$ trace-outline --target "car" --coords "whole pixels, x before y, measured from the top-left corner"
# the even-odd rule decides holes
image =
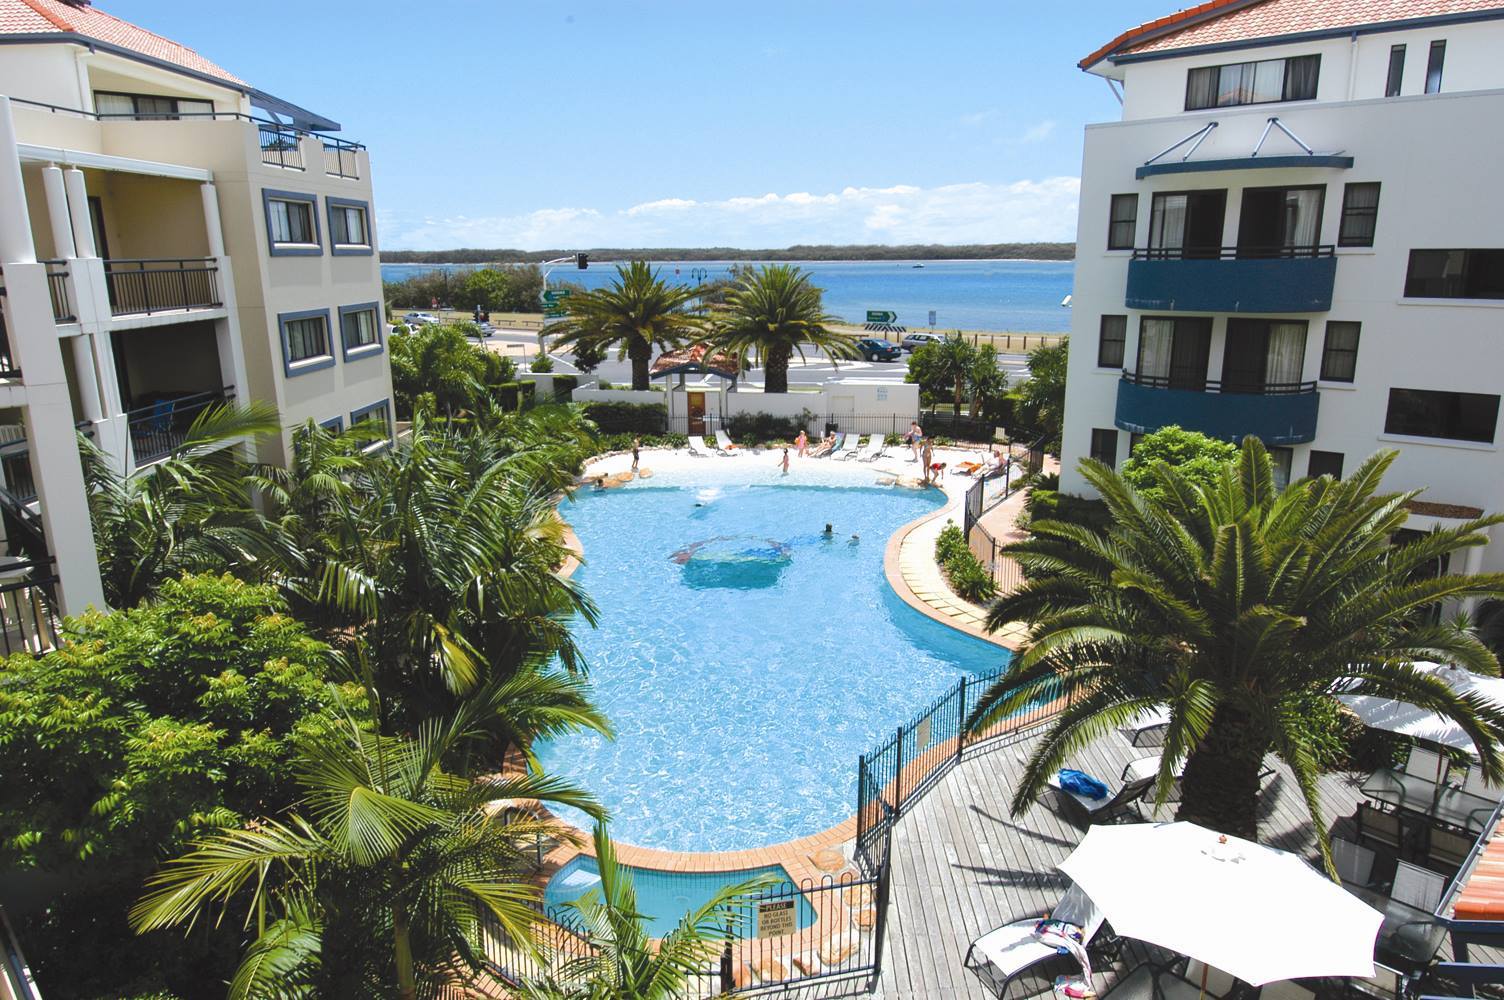
[[[900,346],[905,350],[911,352],[924,344],[941,342],[944,338],[940,335],[927,333],[909,333],[903,339]]]
[[[856,341],[856,346],[865,360],[870,361],[892,361],[901,358],[902,354],[900,347],[883,340],[872,338],[864,338]]]
[[[437,324],[439,321],[437,317],[431,313],[421,312],[409,312],[403,316],[402,322],[410,327],[414,327],[432,324]]]

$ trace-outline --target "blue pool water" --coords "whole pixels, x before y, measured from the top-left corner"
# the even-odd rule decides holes
[[[613,836],[630,844],[673,850],[732,850],[761,846],[821,832],[854,814],[856,760],[963,674],[991,671],[1006,663],[1007,651],[937,624],[903,604],[882,574],[883,548],[894,529],[934,509],[940,494],[876,486],[877,474],[852,472],[847,486],[671,483],[663,476],[614,491],[579,494],[561,509],[581,540],[587,561],[576,577],[601,608],[599,628],[575,630],[589,661],[594,698],[617,730],[614,742],[593,734],[571,736],[538,749],[544,767],[595,793],[610,810]],[[753,455],[741,469],[770,475]],[[821,536],[825,523],[834,525],[833,539]]]
[[[702,905],[720,890],[758,876],[773,875],[780,880],[776,883],[757,892],[759,896],[789,894],[798,900],[797,926],[802,929],[814,923],[815,912],[804,896],[795,894],[793,884],[782,867],[776,866],[747,870],[712,873],[673,872],[622,866],[631,875],[639,911],[649,918],[650,935],[662,938],[674,929],[684,914]],[[599,884],[599,870],[593,857],[580,854],[558,871],[549,882],[544,892],[544,904],[550,909],[579,898]],[[755,924],[747,932],[755,936],[756,909],[751,916]]]

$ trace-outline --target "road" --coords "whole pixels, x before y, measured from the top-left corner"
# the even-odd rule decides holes
[[[829,382],[838,383],[845,378],[902,382],[907,372],[908,354],[892,362],[840,361],[838,366],[811,346],[806,345],[807,360],[801,360],[797,353],[790,364],[789,380],[795,383]],[[485,342],[490,349],[506,354],[521,363],[530,362],[538,350],[536,332],[497,330]],[[629,385],[631,380],[631,362],[615,360],[614,353],[589,376],[618,385]],[[1027,378],[1027,357],[1021,354],[998,354],[999,365],[1007,374],[1012,386]],[[577,373],[567,349],[559,353],[550,352],[557,373]],[[762,382],[761,369],[754,367],[744,377],[754,385]],[[716,385],[721,381],[711,375],[698,379],[690,378],[690,384]]]

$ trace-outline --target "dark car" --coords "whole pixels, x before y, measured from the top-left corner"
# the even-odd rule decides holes
[[[871,338],[865,338],[857,340],[856,345],[864,359],[868,361],[891,361],[899,359],[902,355],[902,350],[898,346],[882,340]]]

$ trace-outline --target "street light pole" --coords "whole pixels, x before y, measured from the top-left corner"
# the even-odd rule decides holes
[[[571,262],[575,263],[577,269],[583,270],[587,268],[588,257],[583,253],[577,252],[565,256],[545,261],[540,264],[542,270],[542,290],[545,294],[548,289],[548,278],[553,268]],[[539,357],[545,356],[545,345],[543,328],[546,324],[546,317],[538,332],[538,351]],[[547,303],[545,299],[545,313],[547,309]]]

